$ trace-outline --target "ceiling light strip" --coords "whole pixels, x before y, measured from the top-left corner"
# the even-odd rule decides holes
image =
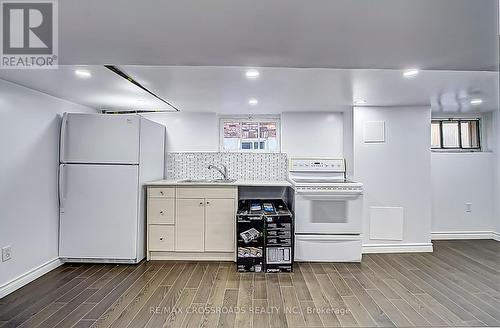
[[[101,109],[101,112],[105,114],[131,114],[150,113],[160,113],[164,112],[169,113],[173,113],[173,111],[171,110],[113,110]]]
[[[127,80],[131,83],[135,85],[148,93],[166,104],[175,110],[179,112],[181,110],[164,99],[155,94],[143,86],[138,82],[135,80],[130,76],[121,70],[117,67],[113,65],[104,65],[105,67],[113,72],[118,75]]]

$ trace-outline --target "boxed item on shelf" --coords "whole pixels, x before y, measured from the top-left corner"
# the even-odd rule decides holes
[[[237,269],[241,272],[292,272],[293,268],[293,216],[283,200],[257,200],[241,200],[237,214]]]

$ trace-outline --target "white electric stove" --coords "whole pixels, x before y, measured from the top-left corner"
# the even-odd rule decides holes
[[[346,165],[344,159],[328,158],[291,158],[289,165],[289,179],[293,186],[295,193],[294,204],[295,226],[295,261],[344,262],[357,262],[361,260],[362,231],[363,183],[346,180]]]

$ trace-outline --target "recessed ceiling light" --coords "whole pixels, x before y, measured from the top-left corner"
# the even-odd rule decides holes
[[[408,69],[403,72],[403,76],[407,78],[409,78],[417,76],[419,74],[419,70],[417,69]]]
[[[76,69],[78,70],[75,70],[75,73],[78,77],[83,78],[89,78],[91,77],[91,73],[89,71],[80,69]]]
[[[363,105],[367,104],[367,101],[364,99],[356,99],[358,100],[354,100],[354,104],[357,105]]]
[[[258,104],[258,100],[254,98],[250,98],[248,101],[249,105],[254,106]]]
[[[245,76],[250,79],[255,79],[259,77],[260,75],[259,71],[258,71],[254,69],[250,69],[246,71]]]
[[[483,100],[479,98],[474,98],[476,99],[471,99],[470,102],[471,105],[479,105],[483,103]]]

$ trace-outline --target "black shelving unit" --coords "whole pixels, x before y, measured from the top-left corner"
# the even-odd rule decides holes
[[[237,216],[237,267],[237,271],[242,272],[264,272],[264,219],[261,212],[252,212],[250,209],[250,200],[241,200],[239,204]]]
[[[239,207],[237,217],[237,270],[240,272],[293,272],[293,216],[283,200],[279,199],[269,199],[263,200],[248,199],[239,201]]]

